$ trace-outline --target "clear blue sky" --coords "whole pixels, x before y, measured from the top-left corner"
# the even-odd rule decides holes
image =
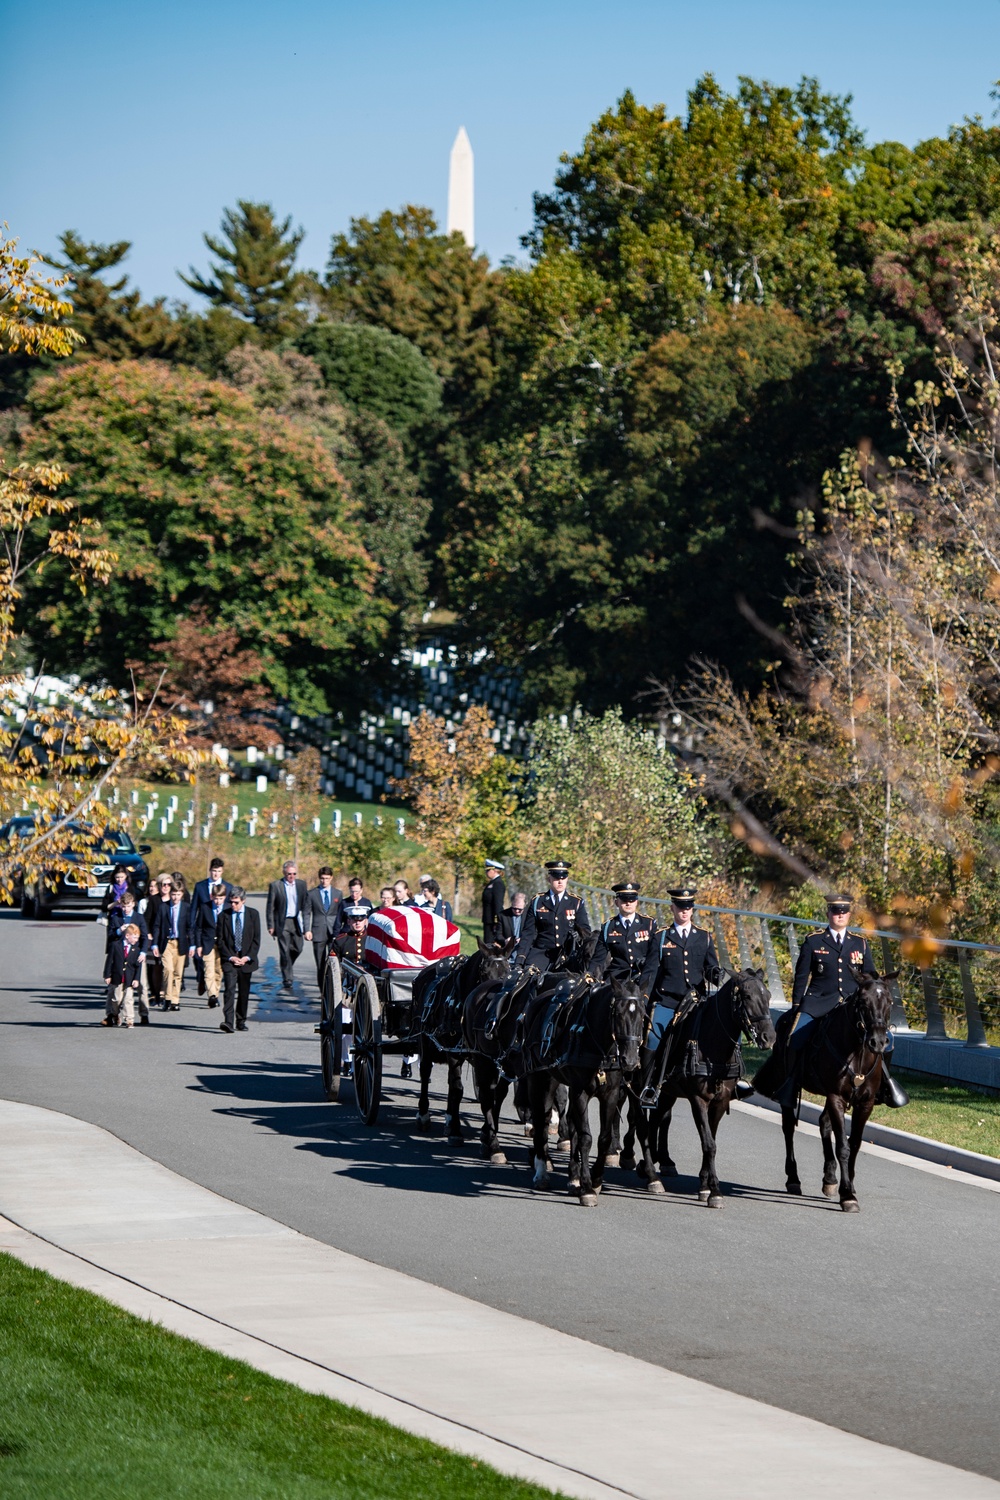
[[[519,253],[518,238],[530,225],[532,192],[550,186],[560,152],[575,149],[591,121],[630,86],[642,101],[682,112],[687,88],[707,69],[730,87],[741,72],[787,84],[815,74],[828,91],[854,94],[856,117],[871,139],[893,138],[912,144],[973,113],[991,115],[990,85],[1000,74],[1000,0],[969,0],[955,12],[937,0],[791,0],[658,0],[505,0],[285,0],[265,5],[256,0],[75,0],[0,0],[5,59],[0,214],[25,247],[54,248],[58,231],[71,226],[91,240],[132,239],[129,269],[144,294],[187,295],[174,272],[207,260],[200,233],[217,228],[222,208],[240,197],[267,200],[307,229],[302,263],[322,269],[332,233],[354,217],[412,201],[445,212],[448,152],[459,124],[467,126],[475,152],[477,239],[493,260]]]

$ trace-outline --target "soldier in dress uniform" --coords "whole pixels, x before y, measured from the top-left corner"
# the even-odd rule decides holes
[[[840,894],[827,902],[828,926],[821,932],[810,934],[802,944],[794,976],[792,1006],[787,1019],[779,1024],[785,1036],[784,1057],[786,1077],[771,1095],[780,1105],[794,1107],[801,1083],[806,1044],[813,1021],[826,1015],[855,994],[858,988],[855,971],[876,975],[877,971],[869,943],[863,935],[848,931],[852,906],[851,896]],[[886,1059],[883,1055],[883,1076],[876,1102],[900,1108],[909,1101],[906,1092],[889,1076]],[[888,1036],[887,1053],[892,1051],[892,1032]]]
[[[612,886],[619,913],[602,926],[590,969],[591,973],[624,982],[629,980],[638,981],[645,966],[650,944],[657,930],[655,918],[638,915],[637,907],[640,888],[635,882],[627,881]]]
[[[486,880],[482,893],[483,941],[488,944],[499,943],[502,939],[502,920],[504,909],[505,885],[503,877],[504,865],[496,860],[488,858],[485,862]]]
[[[342,919],[346,928],[333,939],[330,951],[342,958],[346,957],[360,967],[364,967],[365,935],[367,930],[370,906],[359,904],[347,904],[342,911]]]
[[[708,983],[718,983],[721,971],[712,936],[707,930],[694,925],[692,919],[696,890],[691,885],[670,889],[673,922],[650,943],[639,985],[648,1002],[647,1039],[640,1065],[641,1090],[639,1102],[643,1108],[654,1108],[659,1093],[653,1078],[661,1045],[669,1044],[668,1034],[685,997],[693,990],[704,997]]]
[[[592,930],[584,899],[567,894],[566,887],[570,868],[564,860],[553,860],[545,864],[549,887],[546,893],[535,897],[525,911],[514,962],[527,967],[535,966],[541,973],[548,969],[553,958],[561,948],[567,936],[574,928],[588,935]]]

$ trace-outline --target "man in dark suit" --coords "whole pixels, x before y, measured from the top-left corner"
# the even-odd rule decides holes
[[[511,905],[505,908],[502,914],[501,925],[501,939],[505,941],[511,938],[519,940],[527,901],[526,893],[518,891],[513,893]]]
[[[325,865],[318,872],[318,885],[308,892],[306,914],[307,931],[305,937],[312,942],[316,967],[318,985],[322,987],[324,970],[331,943],[339,928],[342,891],[333,885],[333,870]]]
[[[503,876],[504,866],[496,860],[489,859],[485,861],[486,871],[486,883],[482,892],[482,907],[483,941],[488,944],[500,941],[505,892]]]
[[[224,884],[227,896],[232,885],[224,880],[224,860],[216,855],[210,860],[208,876],[195,884],[191,899],[191,924],[193,931],[197,932],[201,918],[203,908],[211,905],[213,888],[218,884]],[[204,994],[208,988],[202,956],[196,952],[194,961],[198,982],[198,995]]]
[[[169,905],[172,882],[169,874],[163,872],[150,886],[150,893],[145,902],[144,916],[149,936],[149,948],[146,961],[148,996],[150,1004],[159,1004],[163,990],[163,971],[162,964],[158,956],[154,956],[152,950],[152,940],[158,924],[158,916],[161,906]]]
[[[650,941],[639,984],[640,989],[649,1002],[647,1043],[641,1058],[641,1088],[639,1102],[643,1108],[655,1107],[659,1089],[654,1083],[657,1058],[661,1058],[660,1077],[665,1076],[671,1029],[686,997],[693,992],[703,998],[708,982],[718,982],[721,972],[712,936],[707,930],[694,926],[692,919],[696,891],[692,885],[670,890],[673,923]]]
[[[193,923],[193,939],[196,950],[196,958],[202,961],[208,1008],[218,1007],[223,978],[222,961],[217,942],[217,926],[233,886],[222,882],[213,887],[210,902],[201,904],[197,917]]]
[[[245,905],[246,892],[241,886],[234,886],[230,892],[229,904],[221,913],[216,928],[216,941],[223,965],[224,1003],[224,1018],[219,1028],[224,1032],[243,1031],[247,1029],[247,1013],[252,973],[258,968],[261,931],[259,912]]]
[[[306,908],[308,893],[306,882],[297,877],[297,868],[294,861],[286,861],[283,867],[283,878],[270,884],[267,897],[266,916],[267,928],[278,944],[283,990],[292,990],[294,965],[303,950],[306,928]]]
[[[194,949],[193,937],[190,925],[190,902],[183,898],[183,890],[172,883],[169,903],[160,905],[157,915],[155,928],[151,934],[151,952],[162,961],[165,982],[164,1009],[178,1012],[182,979],[187,959]]]

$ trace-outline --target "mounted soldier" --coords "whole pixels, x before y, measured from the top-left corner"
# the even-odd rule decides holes
[[[794,1108],[800,1090],[807,1046],[815,1033],[815,1023],[855,996],[858,990],[858,974],[876,976],[877,972],[870,946],[863,934],[848,932],[853,901],[842,893],[827,902],[827,927],[821,932],[810,934],[802,944],[795,972],[791,1010],[778,1023],[779,1044],[754,1079],[754,1087],[784,1107]],[[875,1103],[899,1109],[909,1102],[905,1091],[891,1078],[883,1056],[882,1080]],[[889,1033],[886,1052],[891,1053],[893,1036]]]
[[[591,933],[591,924],[583,898],[567,894],[566,887],[570,868],[564,860],[553,860],[545,864],[549,887],[546,893],[536,896],[525,911],[514,962],[544,972],[548,969],[554,956],[561,951],[569,933],[575,930],[584,935]]]
[[[633,881],[624,881],[612,887],[618,909],[618,914],[602,926],[590,970],[597,977],[603,976],[623,983],[630,980],[638,982],[642,974],[657,927],[655,918],[639,915],[637,909],[640,887]]]
[[[706,994],[708,983],[718,983],[722,974],[711,933],[693,924],[692,918],[696,892],[693,886],[687,885],[670,890],[673,923],[650,941],[639,984],[647,1003],[647,1038],[641,1061],[639,1104],[646,1110],[655,1106],[659,1091],[656,1079],[658,1058],[660,1080],[667,1071],[672,1030],[680,1012],[686,1013]]]

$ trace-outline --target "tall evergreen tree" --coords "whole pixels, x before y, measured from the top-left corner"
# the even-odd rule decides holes
[[[78,356],[107,358],[170,357],[176,354],[179,342],[178,329],[161,297],[145,304],[138,290],[127,291],[129,277],[123,273],[110,280],[103,279],[103,273],[121,268],[131,248],[131,241],[125,240],[105,244],[85,242],[74,230],[66,230],[59,238],[62,259],[52,257],[46,262],[68,277],[66,295],[74,307],[69,322],[84,336],[85,343],[76,350]]]
[[[235,210],[225,209],[222,220],[222,236],[203,235],[207,248],[218,258],[204,277],[193,267],[180,279],[195,292],[207,298],[216,308],[224,309],[255,328],[261,341],[271,345],[290,335],[303,325],[305,318],[300,305],[310,282],[308,277],[294,268],[304,229],[291,230],[291,216],[277,222],[271,205],[240,199]]]

